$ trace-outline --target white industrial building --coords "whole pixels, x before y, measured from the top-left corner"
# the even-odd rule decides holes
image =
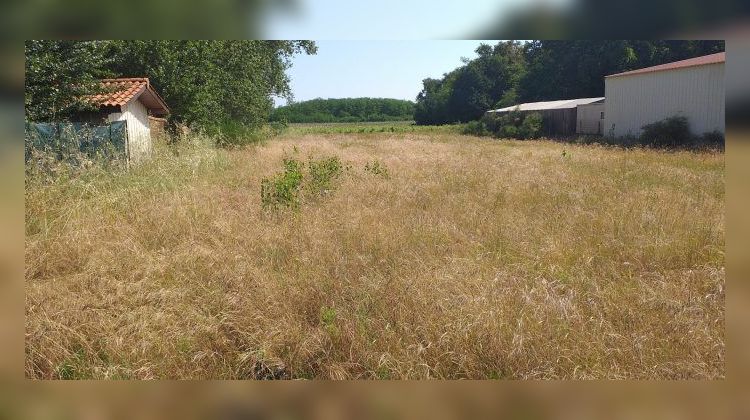
[[[725,129],[725,53],[718,53],[612,75],[605,76],[604,135],[614,137],[639,136],[643,126],[674,116],[685,116],[694,135],[717,131],[724,133]]]

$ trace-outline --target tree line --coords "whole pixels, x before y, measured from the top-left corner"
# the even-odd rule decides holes
[[[441,124],[472,121],[481,118],[487,110],[510,106],[520,103],[551,100],[604,96],[604,76],[616,73],[723,51],[725,47],[723,41],[656,41],[592,40],[558,41],[529,41],[528,42],[506,41],[493,45],[482,44],[476,50],[478,57],[472,60],[466,60],[463,65],[438,79],[428,78],[423,80],[423,87],[416,100],[414,119],[417,124]]]
[[[271,115],[271,121],[283,121],[291,123],[319,123],[342,122],[389,121],[411,121],[414,113],[414,105],[412,101],[384,98],[365,98],[317,99],[294,103],[276,108]]]
[[[248,40],[222,41],[190,40],[126,41],[42,41],[34,40],[25,42],[26,70],[25,103],[26,119],[30,121],[62,121],[72,118],[80,111],[92,108],[86,97],[101,90],[99,79],[109,77],[148,77],[170,108],[172,122],[185,124],[212,133],[236,131],[237,127],[257,128],[268,121],[273,107],[273,96],[292,98],[287,70],[291,65],[291,58],[296,54],[316,54],[317,48],[313,41],[270,41]]]

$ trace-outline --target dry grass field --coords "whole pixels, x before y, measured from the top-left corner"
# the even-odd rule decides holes
[[[670,152],[533,141],[497,141],[437,132],[287,135],[244,150],[215,150],[196,140],[128,172],[95,169],[75,177],[60,176],[52,181],[26,177],[26,377],[31,378],[251,378],[381,379],[430,378],[571,379],[608,378],[723,378],[725,374],[725,256],[724,155],[720,153]],[[315,194],[303,189],[296,209],[262,207],[261,180],[282,172],[284,157],[300,162],[337,156],[344,168],[328,187]]]

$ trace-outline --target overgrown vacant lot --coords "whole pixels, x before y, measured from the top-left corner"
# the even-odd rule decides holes
[[[570,145],[545,141],[500,141],[438,133],[288,135],[251,149],[219,152],[201,145],[179,147],[179,156],[165,151],[150,163],[129,172],[106,173],[97,169],[77,178],[44,183],[27,178],[26,203],[26,375],[31,378],[720,378],[725,376],[724,155],[717,153],[667,152]],[[262,207],[260,182],[283,171],[283,158],[305,162],[337,156],[342,165],[341,174],[315,193],[301,189],[298,209]]]

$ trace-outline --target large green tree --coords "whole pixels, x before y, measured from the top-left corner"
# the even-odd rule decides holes
[[[525,64],[522,44],[512,41],[506,41],[493,46],[482,44],[476,50],[478,57],[444,76],[442,80],[428,79],[423,80],[423,90],[418,94],[415,110],[415,121],[420,124],[439,124],[457,122],[464,122],[476,119],[497,103],[504,101],[509,102],[515,99],[515,90],[518,83],[525,73]]]
[[[77,112],[92,107],[85,100],[85,96],[100,90],[99,79],[110,74],[105,69],[108,63],[105,53],[105,43],[96,41],[88,42],[31,40],[25,42],[25,109],[26,119],[32,121],[55,121],[67,119]]]
[[[291,56],[300,53],[314,54],[317,46],[311,41],[200,41],[115,41],[110,44],[111,54],[114,58],[113,71],[122,76],[148,76],[171,108],[174,121],[203,128],[209,131],[217,131],[226,125],[239,124],[255,127],[267,121],[273,106],[272,96],[292,97],[286,70],[291,66]]]
[[[583,40],[567,41],[553,40],[551,41],[533,41],[526,44],[525,53],[527,64],[527,72],[521,81],[519,88],[519,100],[523,102],[588,97],[604,96],[604,76],[611,74],[723,51],[724,47],[723,41],[638,41],[616,40]]]
[[[428,78],[423,80],[423,90],[417,95],[415,107],[414,119],[417,124],[428,125],[444,124],[451,121],[447,105],[449,96],[452,91],[453,80],[455,79],[455,72],[447,74],[441,79]]]
[[[439,79],[425,79],[415,105],[415,121],[420,124],[439,124],[470,121],[480,118],[487,110],[525,102],[604,96],[604,77],[610,74],[669,62],[724,51],[724,41],[649,41],[603,40],[553,41],[532,41],[521,44],[514,42],[501,42],[494,46],[482,45],[476,51],[479,56]]]
[[[26,43],[26,119],[37,121],[66,119],[86,105],[84,98],[98,89],[97,79],[106,76],[131,77],[148,77],[170,107],[173,120],[211,132],[218,132],[230,125],[256,127],[267,121],[273,106],[273,96],[292,97],[286,70],[290,67],[292,56],[300,53],[315,54],[317,45],[310,41],[167,41],[30,41]]]

